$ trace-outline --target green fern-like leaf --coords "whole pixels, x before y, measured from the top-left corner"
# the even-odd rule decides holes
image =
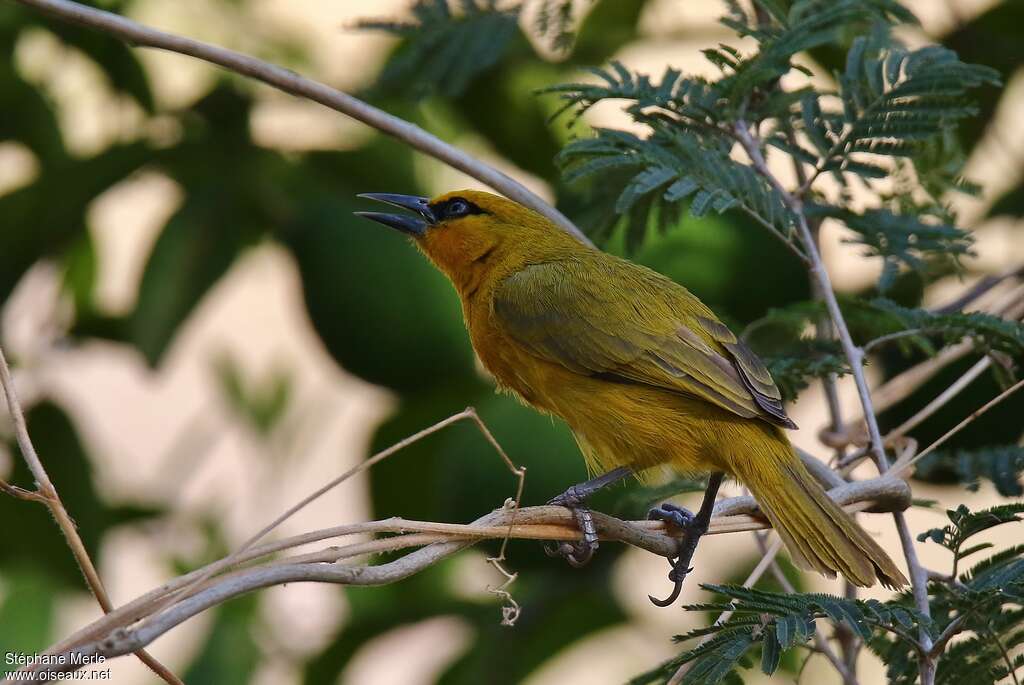
[[[885,208],[869,209],[861,213],[835,207],[821,205],[808,208],[809,214],[822,218],[829,217],[840,221],[856,235],[846,241],[865,246],[867,256],[883,258],[883,272],[878,287],[883,292],[889,289],[895,280],[901,265],[920,272],[926,269],[928,258],[945,260],[955,267],[959,267],[959,258],[969,254],[973,239],[967,232],[955,226],[940,222],[927,222],[917,215],[911,213],[901,214]]]
[[[388,61],[378,80],[377,88],[383,92],[399,94],[407,97],[420,98],[435,92],[450,97],[461,94],[472,80],[499,60],[518,31],[518,4],[509,9],[501,9],[496,0],[417,0],[411,9],[412,19],[407,22],[368,20],[358,24],[361,28],[385,31],[403,38],[403,43]]]
[[[953,510],[948,510],[947,514],[950,524],[942,528],[934,528],[919,535],[918,540],[923,542],[929,540],[937,543],[953,552],[955,562],[964,555],[963,545],[972,537],[993,527],[1022,520],[1019,514],[1024,513],[1024,501],[971,512],[964,504]]]
[[[670,206],[689,198],[691,213],[699,217],[710,211],[721,212],[738,209],[782,235],[790,234],[793,226],[793,217],[776,190],[771,188],[751,167],[730,159],[726,145],[714,144],[687,132],[661,128],[647,139],[622,131],[598,129],[596,137],[575,141],[564,148],[558,159],[567,180],[576,182],[601,176],[602,192],[607,193],[612,181],[625,170],[635,170],[618,192],[614,210],[620,214],[629,214],[645,198],[650,208]],[[643,233],[647,224],[643,219],[630,234]]]
[[[1001,352],[1012,357],[1018,357],[1024,354],[1024,326],[1020,322],[1003,319],[989,314],[974,312],[935,313],[922,309],[914,309],[903,307],[889,300],[878,298],[869,303],[871,307],[894,318],[906,329],[915,329],[940,336],[945,344],[951,344],[966,338],[972,339],[977,349],[984,352]]]

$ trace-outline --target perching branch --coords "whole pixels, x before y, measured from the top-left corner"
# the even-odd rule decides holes
[[[66,510],[35,449],[27,429],[24,413],[21,407],[7,361],[1,346],[0,349],[0,378],[20,451],[35,479],[37,488],[34,492],[2,482],[1,492],[23,499],[40,502],[47,506],[64,536],[91,592],[104,612],[108,614],[113,611],[113,605],[72,519]],[[141,661],[163,680],[172,685],[183,685],[181,681],[167,668],[144,650],[132,650]]]
[[[593,247],[592,242],[564,215],[516,180],[415,125],[372,106],[348,94],[302,76],[292,71],[232,50],[147,27],[125,17],[67,0],[13,0],[21,4],[41,11],[56,18],[106,33],[134,46],[155,48],[190,56],[222,67],[235,73],[255,79],[287,93],[314,101],[377,129],[444,163],[469,175],[515,201],[543,215],[586,245]]]
[[[300,581],[353,585],[380,585],[400,581],[479,541],[508,539],[575,540],[579,535],[572,513],[561,507],[546,506],[517,509],[513,506],[497,510],[468,525],[412,521],[396,518],[324,529],[251,548],[180,577],[128,603],[47,650],[46,654],[64,654],[68,663],[86,656],[116,657],[146,645],[194,615],[245,592],[274,585]],[[658,521],[625,521],[593,511],[594,522],[602,540],[622,542],[665,557],[676,552],[679,532]],[[910,505],[910,488],[902,481],[887,477],[842,485],[829,491],[829,495],[849,512],[902,510]],[[749,497],[734,497],[718,502],[708,534],[722,534],[768,528],[768,523],[758,516],[757,504]],[[368,533],[391,533],[388,537],[336,546],[291,557],[263,560],[260,564],[238,567],[282,551],[333,537],[360,535]],[[414,547],[420,548],[385,565],[342,565],[338,563],[365,555],[400,551]],[[33,670],[40,679],[53,678],[60,670],[78,668],[70,663],[59,667],[38,664],[24,670]]]

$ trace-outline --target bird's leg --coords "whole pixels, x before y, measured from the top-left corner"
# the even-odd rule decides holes
[[[666,502],[649,512],[648,519],[661,520],[672,524],[682,529],[684,533],[675,559],[668,559],[672,569],[668,574],[669,580],[675,584],[673,590],[667,599],[661,600],[648,596],[652,603],[660,607],[667,607],[674,603],[680,594],[683,583],[687,575],[692,569],[689,565],[700,538],[708,530],[717,494],[725,474],[717,472],[710,476],[700,509],[696,515],[681,507]]]
[[[585,506],[586,500],[597,491],[624,478],[633,472],[627,467],[619,467],[592,479],[572,486],[559,495],[551,499],[547,504],[566,507],[573,513],[578,528],[582,535],[582,540],[575,542],[563,541],[559,543],[547,543],[544,548],[548,556],[562,556],[571,566],[580,567],[587,563],[598,546],[598,537],[590,510]]]

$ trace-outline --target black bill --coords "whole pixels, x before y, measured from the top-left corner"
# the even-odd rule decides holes
[[[357,197],[378,201],[415,212],[419,216],[414,216],[376,212],[354,212],[357,215],[414,236],[422,236],[430,225],[437,221],[429,205],[429,199],[415,196],[385,193],[362,193]]]

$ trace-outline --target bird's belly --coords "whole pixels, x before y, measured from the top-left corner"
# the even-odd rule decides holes
[[[773,432],[767,424],[740,417],[700,399],[646,385],[578,374],[558,365],[531,358],[522,360],[503,360],[491,368],[501,385],[537,409],[561,417],[574,432],[592,472],[600,473],[624,465],[639,471],[663,464],[684,475],[718,470],[731,471],[729,446],[748,444]]]

